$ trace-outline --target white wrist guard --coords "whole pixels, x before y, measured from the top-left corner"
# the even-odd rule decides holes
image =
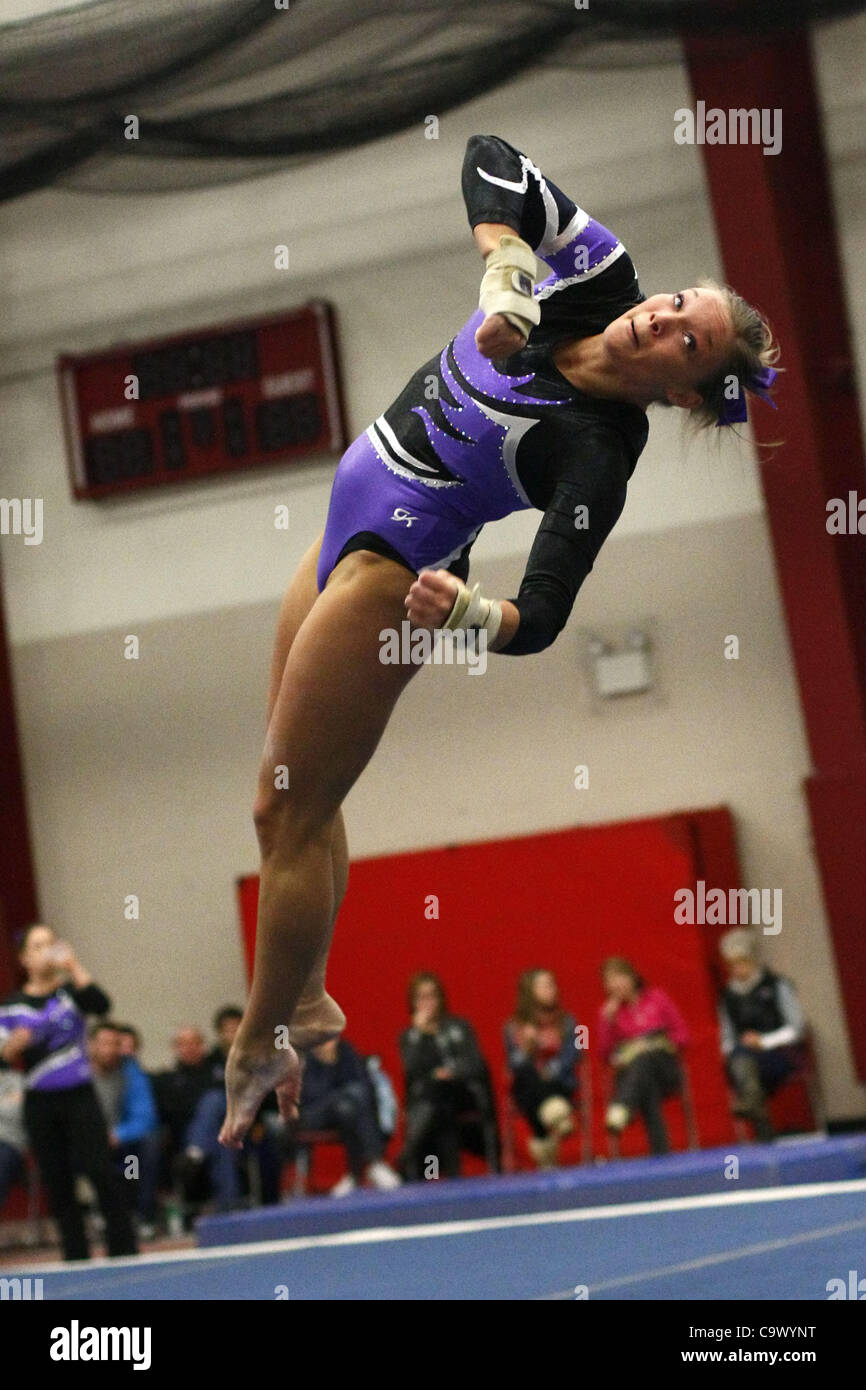
[[[470,591],[464,584],[460,583],[456,599],[451,611],[443,627],[448,630],[480,629],[486,633],[489,642],[494,641],[498,633],[502,617],[501,605],[497,601],[484,599],[480,593],[480,584],[476,584]]]
[[[499,312],[528,339],[531,327],[540,323],[541,311],[540,306],[533,297],[536,272],[536,257],[528,244],[517,236],[501,235],[498,247],[489,252],[485,260],[486,269],[481,285],[479,304],[487,316]]]

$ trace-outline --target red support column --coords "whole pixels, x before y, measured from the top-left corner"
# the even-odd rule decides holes
[[[804,785],[853,1051],[860,1078],[866,1080],[866,534],[829,534],[827,505],[831,498],[866,498],[866,471],[845,298],[808,34],[788,31],[765,38],[692,38],[685,43],[694,99],[724,111],[755,108],[782,112],[781,153],[764,155],[761,144],[704,144],[703,154],[727,281],[767,315],[780,342],[785,373],[777,381],[778,414],[759,402],[749,409],[758,443],[783,438],[784,448],[762,451],[761,473],[775,555],[814,769]]]
[[[20,753],[19,749],[9,655],[7,647],[1,582],[0,585],[0,998],[17,983],[14,936],[24,926],[37,919],[38,909]],[[9,537],[3,544],[15,543]]]

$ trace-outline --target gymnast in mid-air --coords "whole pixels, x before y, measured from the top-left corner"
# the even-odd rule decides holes
[[[746,390],[768,397],[777,350],[764,317],[728,288],[711,282],[645,298],[629,255],[617,238],[562,193],[526,156],[496,136],[473,136],[467,146],[461,181],[469,222],[485,265],[478,309],[440,353],[420,367],[391,406],[349,446],[336,469],[325,528],[305,554],[282,602],[269,686],[267,728],[254,814],[262,858],[255,963],[250,997],[226,1067],[227,1111],[220,1141],[239,1148],[265,1094],[275,1087],[284,1119],[296,1118],[302,1053],[341,1033],[346,1018],[325,987],[326,963],[349,868],[341,805],[373,754],[398,698],[419,667],[382,659],[382,630],[399,631],[407,616],[414,628],[472,631],[489,651],[515,657],[544,651],[561,631],[600,548],[623,510],[628,482],[648,438],[648,406],[677,406],[705,426],[746,420]],[[543,513],[516,598],[495,600],[467,586],[470,549],[484,525],[528,507]]]

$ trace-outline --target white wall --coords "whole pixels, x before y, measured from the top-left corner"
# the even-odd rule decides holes
[[[474,129],[502,131],[625,239],[647,290],[679,287],[720,269],[696,151],[672,144],[673,110],[690,99],[683,71],[677,67],[622,73],[541,72],[443,119],[438,143],[416,131],[281,177],[186,196],[95,198],[46,191],[0,209],[0,495],[44,498],[45,542],[37,548],[5,536],[0,545],[38,871],[46,916],[73,937],[114,996],[117,1012],[142,1021],[152,1064],[165,1060],[167,1033],[185,1017],[206,1024],[215,1005],[243,989],[232,881],[257,865],[249,809],[258,756],[274,608],[296,561],[322,523],[334,460],[99,505],[70,502],[52,368],[54,354],[275,309],[321,294],[337,304],[351,429],[356,433],[381,411],[417,364],[441,346],[476,303],[478,270],[457,187],[464,140]],[[746,884],[784,888],[785,929],[767,944],[768,960],[797,978],[816,1030],[834,1114],[862,1114],[866,1093],[854,1080],[800,787],[810,768],[753,458],[740,446],[685,448],[672,412],[656,417],[621,520],[557,645],[538,659],[495,661],[480,680],[459,671],[426,671],[407,692],[375,760],[348,801],[352,851],[360,855],[727,803],[737,819]],[[862,265],[866,245],[865,20],[826,30],[816,44],[851,310],[862,373],[866,319]],[[659,638],[662,702],[632,705],[602,717],[589,708],[577,663],[577,630],[647,618]],[[525,513],[486,529],[475,550],[477,577],[498,592],[513,593],[537,518]],[[122,636],[133,631],[143,640],[140,663],[122,660]],[[141,894],[142,923],[123,922],[122,897]],[[575,792],[570,771],[578,761],[590,764],[590,791]],[[292,513],[289,534],[273,529],[273,506],[284,501]],[[741,635],[741,661],[722,661],[722,637]],[[290,272],[273,270],[273,246],[290,245]]]
[[[5,541],[3,558],[13,644],[122,624],[132,628],[145,621],[280,596],[295,562],[322,525],[335,461],[330,458],[241,480],[223,480],[104,503],[75,503],[68,486],[57,394],[50,373],[40,373],[1,387],[3,495],[43,497],[45,538],[40,547]],[[386,407],[418,364],[437,352],[475,307],[480,262],[471,246],[366,268],[362,275],[343,272],[297,283],[291,303],[316,294],[328,296],[337,306],[351,431],[357,434]],[[679,423],[669,412],[659,412],[619,527],[624,532],[639,532],[760,510],[761,503],[753,459],[731,440],[718,457],[702,448],[684,457]],[[647,285],[691,283],[702,267],[717,268],[705,210],[695,198],[679,215],[679,226],[687,225],[689,255],[643,239],[639,220],[629,241]],[[537,521],[527,513],[485,530],[477,546],[478,556],[525,552]],[[279,502],[290,506],[290,531],[274,530],[274,507]],[[236,301],[226,311],[236,315],[240,306]]]
[[[527,659],[491,658],[485,674],[471,677],[465,668],[431,667],[418,675],[402,699],[373,761],[346,802],[350,848],[354,857],[726,804],[735,816],[746,885],[783,888],[783,931],[766,941],[767,961],[796,978],[815,1031],[834,1115],[862,1114],[865,1095],[853,1077],[801,790],[809,763],[763,517],[754,515],[638,536],[615,535],[608,541],[567,629],[548,653]],[[123,660],[124,627],[24,644],[14,652],[35,849],[46,917],[73,940],[112,993],[117,1014],[142,1022],[150,1061],[162,1060],[169,1031],[185,1018],[205,1025],[217,1003],[242,996],[244,986],[233,880],[258,866],[250,810],[262,739],[266,680],[274,617],[272,603],[259,603],[140,624],[141,660]],[[579,661],[581,628],[608,631],[630,621],[652,622],[657,644],[660,699],[637,700],[599,714],[591,706]],[[477,576],[491,592],[513,593],[522,562],[515,556],[478,565]],[[141,898],[141,922],[125,922],[122,902],[132,892]],[[741,640],[740,660],[725,661],[722,642],[732,632]],[[365,949],[387,960],[387,946],[372,926]],[[589,766],[589,790],[574,790],[576,764]],[[581,970],[579,922],[572,969]]]

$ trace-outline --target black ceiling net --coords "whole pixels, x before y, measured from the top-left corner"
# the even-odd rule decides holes
[[[50,185],[97,193],[158,192],[202,187],[253,177],[388,135],[448,111],[533,67],[653,64],[677,60],[681,35],[739,30],[754,34],[833,18],[864,9],[866,0],[593,0],[582,10],[571,0],[191,0],[87,0],[28,20],[0,23],[0,201]]]

